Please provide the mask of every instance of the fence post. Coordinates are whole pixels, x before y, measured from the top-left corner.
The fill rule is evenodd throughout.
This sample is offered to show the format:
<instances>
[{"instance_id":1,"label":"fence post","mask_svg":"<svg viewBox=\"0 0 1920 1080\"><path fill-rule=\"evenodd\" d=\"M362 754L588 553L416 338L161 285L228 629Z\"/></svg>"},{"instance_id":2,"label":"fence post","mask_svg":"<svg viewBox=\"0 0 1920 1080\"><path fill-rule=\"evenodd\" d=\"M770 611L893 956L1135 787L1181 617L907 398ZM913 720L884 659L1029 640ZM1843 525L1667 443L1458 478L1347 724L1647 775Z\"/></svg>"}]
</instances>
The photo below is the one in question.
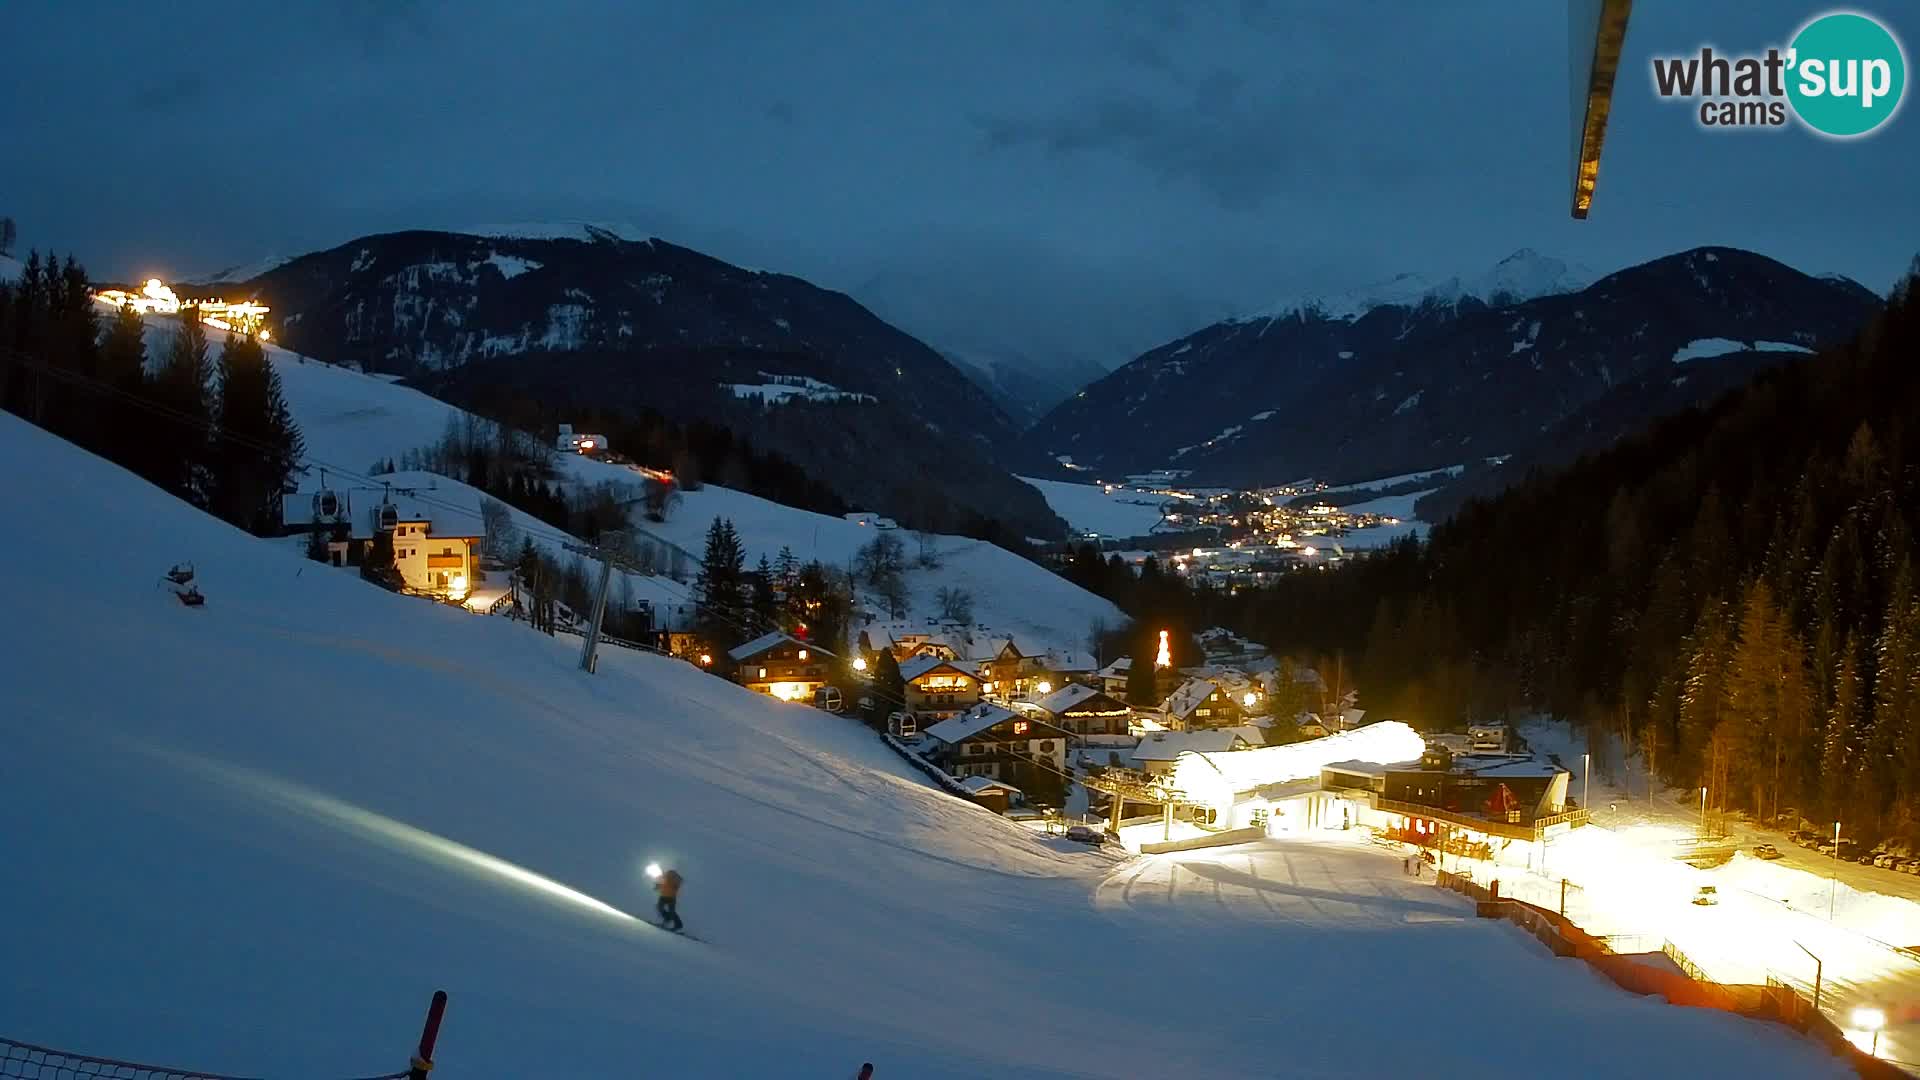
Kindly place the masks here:
<instances>
[{"instance_id":1,"label":"fence post","mask_svg":"<svg viewBox=\"0 0 1920 1080\"><path fill-rule=\"evenodd\" d=\"M427 1074L433 1067L432 1057L448 997L444 990L437 990L432 998L416 1054L411 1060L407 1080L426 1080Z\"/></svg>"}]
</instances>

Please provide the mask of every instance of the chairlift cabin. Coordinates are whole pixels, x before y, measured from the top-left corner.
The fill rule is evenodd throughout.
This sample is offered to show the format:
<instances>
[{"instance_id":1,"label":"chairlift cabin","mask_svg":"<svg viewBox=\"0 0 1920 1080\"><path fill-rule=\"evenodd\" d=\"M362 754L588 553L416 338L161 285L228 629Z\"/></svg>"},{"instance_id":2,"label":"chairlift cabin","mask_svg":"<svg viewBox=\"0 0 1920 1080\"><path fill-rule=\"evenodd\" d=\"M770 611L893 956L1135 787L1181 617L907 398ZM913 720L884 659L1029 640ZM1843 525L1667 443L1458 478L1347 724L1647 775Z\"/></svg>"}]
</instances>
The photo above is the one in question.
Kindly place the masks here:
<instances>
[{"instance_id":1,"label":"chairlift cabin","mask_svg":"<svg viewBox=\"0 0 1920 1080\"><path fill-rule=\"evenodd\" d=\"M894 712L889 715L888 724L889 731L896 737L905 738L916 736L918 732L916 717L910 712Z\"/></svg>"},{"instance_id":2,"label":"chairlift cabin","mask_svg":"<svg viewBox=\"0 0 1920 1080\"><path fill-rule=\"evenodd\" d=\"M316 520L328 523L338 522L342 519L345 507L345 501L338 493L330 489L322 489L313 495L313 512Z\"/></svg>"},{"instance_id":3,"label":"chairlift cabin","mask_svg":"<svg viewBox=\"0 0 1920 1080\"><path fill-rule=\"evenodd\" d=\"M825 686L815 690L813 697L813 706L835 714L842 713L844 706L843 696L838 688L830 686Z\"/></svg>"},{"instance_id":4,"label":"chairlift cabin","mask_svg":"<svg viewBox=\"0 0 1920 1080\"><path fill-rule=\"evenodd\" d=\"M382 503L375 514L377 530L390 533L396 531L399 523L398 508L390 503Z\"/></svg>"}]
</instances>

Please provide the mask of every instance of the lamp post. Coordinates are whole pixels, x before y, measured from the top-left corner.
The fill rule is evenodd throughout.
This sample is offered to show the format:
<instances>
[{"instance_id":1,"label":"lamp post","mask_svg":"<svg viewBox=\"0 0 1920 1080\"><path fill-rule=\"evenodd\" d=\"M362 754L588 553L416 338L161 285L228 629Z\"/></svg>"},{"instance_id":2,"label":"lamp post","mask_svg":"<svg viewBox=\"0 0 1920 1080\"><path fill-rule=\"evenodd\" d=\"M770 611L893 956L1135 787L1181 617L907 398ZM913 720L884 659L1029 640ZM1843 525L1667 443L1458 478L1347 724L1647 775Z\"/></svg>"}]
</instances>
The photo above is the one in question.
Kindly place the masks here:
<instances>
[{"instance_id":1,"label":"lamp post","mask_svg":"<svg viewBox=\"0 0 1920 1080\"><path fill-rule=\"evenodd\" d=\"M1841 833L1841 823L1836 821L1834 827L1834 843L1832 851L1833 864L1833 871L1830 880L1830 905L1829 916L1830 922L1834 920L1835 901L1837 890L1838 847Z\"/></svg>"},{"instance_id":2,"label":"lamp post","mask_svg":"<svg viewBox=\"0 0 1920 1080\"><path fill-rule=\"evenodd\" d=\"M1879 1031L1885 1026L1886 1018L1883 1010L1870 1007L1861 1007L1854 1010L1852 1014L1852 1021L1855 1027L1872 1032L1872 1041L1870 1055L1877 1058L1877 1046Z\"/></svg>"},{"instance_id":3,"label":"lamp post","mask_svg":"<svg viewBox=\"0 0 1920 1080\"><path fill-rule=\"evenodd\" d=\"M1583 795L1581 805L1583 810L1591 811L1590 796L1590 753L1583 753Z\"/></svg>"},{"instance_id":4,"label":"lamp post","mask_svg":"<svg viewBox=\"0 0 1920 1080\"><path fill-rule=\"evenodd\" d=\"M1701 814L1700 835L1703 840L1707 834L1706 818L1708 789L1704 785L1701 790Z\"/></svg>"},{"instance_id":5,"label":"lamp post","mask_svg":"<svg viewBox=\"0 0 1920 1080\"><path fill-rule=\"evenodd\" d=\"M1821 959L1796 940L1794 943L1816 963L1816 980L1813 993L1813 1009L1817 1014L1821 996L1823 965Z\"/></svg>"}]
</instances>

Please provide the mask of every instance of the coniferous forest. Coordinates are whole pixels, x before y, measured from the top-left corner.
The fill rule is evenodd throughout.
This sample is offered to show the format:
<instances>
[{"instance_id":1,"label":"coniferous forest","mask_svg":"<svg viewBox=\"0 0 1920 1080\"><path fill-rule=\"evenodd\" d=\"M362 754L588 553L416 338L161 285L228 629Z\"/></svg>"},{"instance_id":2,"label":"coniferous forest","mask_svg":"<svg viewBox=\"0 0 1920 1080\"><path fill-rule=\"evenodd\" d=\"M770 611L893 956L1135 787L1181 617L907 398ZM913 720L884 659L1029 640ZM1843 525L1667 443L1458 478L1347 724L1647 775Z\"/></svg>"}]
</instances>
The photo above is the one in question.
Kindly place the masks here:
<instances>
[{"instance_id":1,"label":"coniferous forest","mask_svg":"<svg viewBox=\"0 0 1920 1080\"><path fill-rule=\"evenodd\" d=\"M303 439L286 405L278 377L257 338L228 333L215 351L197 308L185 307L160 356L149 356L142 317L124 308L102 323L85 270L69 257L64 264L31 254L17 283L0 283L0 407L141 475L171 493L261 536L280 532L282 493L303 452Z\"/></svg>"},{"instance_id":2,"label":"coniferous forest","mask_svg":"<svg viewBox=\"0 0 1920 1080\"><path fill-rule=\"evenodd\" d=\"M1211 612L1280 650L1351 657L1372 718L1399 718L1430 729L1542 711L1584 726L1595 750L1628 742L1667 784L1707 788L1716 808L1846 823L1850 834L1920 838L1920 415L1920 302L1912 276L1854 342L1770 372L1711 405L1662 420L1643 433L1552 475L1531 477L1497 498L1472 502L1428 538L1332 570L1297 573L1270 588L1208 602Z\"/></svg>"}]
</instances>

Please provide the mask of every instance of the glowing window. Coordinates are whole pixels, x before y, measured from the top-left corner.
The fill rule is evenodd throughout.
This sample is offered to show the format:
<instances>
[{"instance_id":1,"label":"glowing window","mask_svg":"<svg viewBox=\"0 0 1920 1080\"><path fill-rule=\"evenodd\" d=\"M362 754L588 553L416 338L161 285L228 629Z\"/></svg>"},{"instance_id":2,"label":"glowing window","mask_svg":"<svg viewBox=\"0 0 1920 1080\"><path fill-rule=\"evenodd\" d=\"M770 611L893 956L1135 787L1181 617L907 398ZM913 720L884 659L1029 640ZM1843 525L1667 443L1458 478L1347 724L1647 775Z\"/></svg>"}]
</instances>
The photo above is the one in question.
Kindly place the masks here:
<instances>
[{"instance_id":1,"label":"glowing window","mask_svg":"<svg viewBox=\"0 0 1920 1080\"><path fill-rule=\"evenodd\" d=\"M1025 734L1029 729L1029 722L1022 720L1014 722L1013 730L1016 735Z\"/></svg>"},{"instance_id":2,"label":"glowing window","mask_svg":"<svg viewBox=\"0 0 1920 1080\"><path fill-rule=\"evenodd\" d=\"M763 679L767 677L769 671L764 667L760 667L758 673L758 677Z\"/></svg>"}]
</instances>

